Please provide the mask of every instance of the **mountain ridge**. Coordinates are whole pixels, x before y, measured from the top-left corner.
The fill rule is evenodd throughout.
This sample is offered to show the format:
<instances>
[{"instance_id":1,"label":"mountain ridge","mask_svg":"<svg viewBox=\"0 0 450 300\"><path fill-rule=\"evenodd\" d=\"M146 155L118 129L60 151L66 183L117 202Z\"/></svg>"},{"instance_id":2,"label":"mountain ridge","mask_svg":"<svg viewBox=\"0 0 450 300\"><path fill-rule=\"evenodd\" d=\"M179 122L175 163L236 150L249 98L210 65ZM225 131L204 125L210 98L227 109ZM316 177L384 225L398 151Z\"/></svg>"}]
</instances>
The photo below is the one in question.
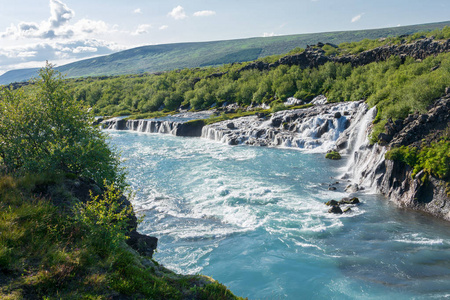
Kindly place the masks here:
<instances>
[{"instance_id":1,"label":"mountain ridge","mask_svg":"<svg viewBox=\"0 0 450 300\"><path fill-rule=\"evenodd\" d=\"M256 37L243 39L225 40L201 42L190 42L143 46L125 50L107 55L81 60L55 68L68 77L106 76L166 71L177 69L213 66L230 63L252 61L266 56L284 54L297 47L305 48L306 46L320 42L338 44L344 42L350 42L399 35L409 34L450 26L450 21L395 27L365 30L341 31L301 34L267 37ZM37 75L38 68L10 70L0 76L0 84L8 84L14 82L26 81Z\"/></svg>"}]
</instances>

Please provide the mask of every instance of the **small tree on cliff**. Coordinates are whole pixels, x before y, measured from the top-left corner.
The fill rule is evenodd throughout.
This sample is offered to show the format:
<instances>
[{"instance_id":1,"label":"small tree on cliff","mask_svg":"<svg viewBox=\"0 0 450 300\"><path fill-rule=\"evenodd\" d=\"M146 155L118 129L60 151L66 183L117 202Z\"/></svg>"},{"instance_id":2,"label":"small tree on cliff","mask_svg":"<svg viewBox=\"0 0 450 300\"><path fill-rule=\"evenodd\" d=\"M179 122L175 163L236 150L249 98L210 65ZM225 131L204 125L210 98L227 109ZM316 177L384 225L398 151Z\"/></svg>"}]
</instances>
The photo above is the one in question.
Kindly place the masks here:
<instances>
[{"instance_id":1,"label":"small tree on cliff","mask_svg":"<svg viewBox=\"0 0 450 300\"><path fill-rule=\"evenodd\" d=\"M83 103L76 101L67 90L60 73L54 70L52 64L48 64L39 71L39 76L35 81L35 89L33 93L26 93L22 90L13 91L6 88L0 89L0 156L8 173L56 173L65 174L69 173L93 179L102 184L105 178L108 184L115 182L123 186L124 178L124 173L116 153L107 146L105 135L97 128L91 126L92 119Z\"/></svg>"}]
</instances>

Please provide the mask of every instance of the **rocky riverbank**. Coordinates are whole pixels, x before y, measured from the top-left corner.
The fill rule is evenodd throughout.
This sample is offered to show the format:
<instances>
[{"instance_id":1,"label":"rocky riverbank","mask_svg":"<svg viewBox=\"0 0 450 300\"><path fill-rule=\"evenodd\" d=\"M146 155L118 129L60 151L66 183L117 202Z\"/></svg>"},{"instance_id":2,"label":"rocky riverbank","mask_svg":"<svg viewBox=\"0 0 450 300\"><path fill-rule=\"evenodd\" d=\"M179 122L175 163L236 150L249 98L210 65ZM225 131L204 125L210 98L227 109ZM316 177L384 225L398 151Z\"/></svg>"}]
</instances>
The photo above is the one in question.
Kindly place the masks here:
<instances>
[{"instance_id":1,"label":"rocky riverbank","mask_svg":"<svg viewBox=\"0 0 450 300\"><path fill-rule=\"evenodd\" d=\"M391 201L400 206L425 212L437 217L450 221L450 182L435 177L431 174L421 171L413 176L413 169L402 161L384 159L373 164L360 173L359 183L368 182ZM361 161L371 157L382 154L386 151L401 146L422 147L437 141L445 136L449 137L450 115L450 93L448 95L436 101L426 114L417 114L409 115L406 119L393 122L389 120L385 127L385 131L379 135L380 143L371 147L361 154Z\"/></svg>"}]
</instances>

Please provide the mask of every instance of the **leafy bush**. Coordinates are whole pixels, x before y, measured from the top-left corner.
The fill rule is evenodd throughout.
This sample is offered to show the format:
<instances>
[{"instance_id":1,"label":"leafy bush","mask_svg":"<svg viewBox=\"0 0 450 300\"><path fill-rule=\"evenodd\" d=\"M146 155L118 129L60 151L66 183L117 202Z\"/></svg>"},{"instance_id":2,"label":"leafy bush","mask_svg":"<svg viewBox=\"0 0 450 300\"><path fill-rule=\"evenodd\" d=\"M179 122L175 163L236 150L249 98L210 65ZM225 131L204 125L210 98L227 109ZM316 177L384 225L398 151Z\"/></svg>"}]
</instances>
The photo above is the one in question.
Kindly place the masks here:
<instances>
[{"instance_id":1,"label":"leafy bush","mask_svg":"<svg viewBox=\"0 0 450 300\"><path fill-rule=\"evenodd\" d=\"M341 158L341 154L340 156L339 152L333 151L328 153L327 153L325 157L327 159L336 160L340 160Z\"/></svg>"},{"instance_id":2,"label":"leafy bush","mask_svg":"<svg viewBox=\"0 0 450 300\"><path fill-rule=\"evenodd\" d=\"M272 106L271 111L274 113L280 111L285 110L288 108L282 103L276 103Z\"/></svg>"},{"instance_id":3,"label":"leafy bush","mask_svg":"<svg viewBox=\"0 0 450 300\"><path fill-rule=\"evenodd\" d=\"M386 153L385 158L391 160L401 161L413 168L412 178L423 169L428 174L430 174L441 179L448 179L450 175L450 141L442 140L436 143L433 143L429 146L424 146L420 151L415 147L408 147L404 146L392 149Z\"/></svg>"},{"instance_id":4,"label":"leafy bush","mask_svg":"<svg viewBox=\"0 0 450 300\"><path fill-rule=\"evenodd\" d=\"M127 238L126 234L127 232L129 216L133 214L132 207L124 206L121 200L122 192L115 188L113 184L109 185L105 183L106 189L102 196L93 196L91 192L91 200L86 203L80 203L75 206L74 210L75 220L79 223L81 228L85 231L85 236L87 240L99 255L105 255L112 251L114 252Z\"/></svg>"},{"instance_id":5,"label":"leafy bush","mask_svg":"<svg viewBox=\"0 0 450 300\"><path fill-rule=\"evenodd\" d=\"M0 91L0 151L0 157L8 172L25 173L71 173L93 179L101 184L105 178L108 184L115 182L120 185L124 185L124 173L119 164L119 160L115 152L111 150L106 141L105 135L97 128L91 126L93 119L87 112L87 108L68 93L60 74L53 70L52 65L48 65L40 70L39 77L35 82L36 88L33 94L25 94L22 90L12 91L3 87Z\"/></svg>"}]
</instances>

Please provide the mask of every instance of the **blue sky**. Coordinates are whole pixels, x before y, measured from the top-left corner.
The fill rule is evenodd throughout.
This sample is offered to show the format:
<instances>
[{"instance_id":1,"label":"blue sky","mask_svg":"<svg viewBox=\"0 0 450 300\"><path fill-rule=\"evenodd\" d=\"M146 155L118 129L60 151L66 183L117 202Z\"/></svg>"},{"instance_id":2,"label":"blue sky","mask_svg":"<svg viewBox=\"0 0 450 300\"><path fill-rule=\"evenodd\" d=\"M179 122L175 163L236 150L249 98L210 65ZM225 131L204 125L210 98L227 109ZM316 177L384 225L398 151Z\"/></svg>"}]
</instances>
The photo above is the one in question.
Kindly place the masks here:
<instances>
[{"instance_id":1,"label":"blue sky","mask_svg":"<svg viewBox=\"0 0 450 300\"><path fill-rule=\"evenodd\" d=\"M378 28L445 21L450 20L450 0L376 0L280 0L274 1L258 0L195 0L183 1L161 0L111 0L107 1L87 0L0 0L0 74L11 69L42 66L46 59L59 65L85 58L112 53L121 50L144 45L184 42L206 41L319 32Z\"/></svg>"}]
</instances>

